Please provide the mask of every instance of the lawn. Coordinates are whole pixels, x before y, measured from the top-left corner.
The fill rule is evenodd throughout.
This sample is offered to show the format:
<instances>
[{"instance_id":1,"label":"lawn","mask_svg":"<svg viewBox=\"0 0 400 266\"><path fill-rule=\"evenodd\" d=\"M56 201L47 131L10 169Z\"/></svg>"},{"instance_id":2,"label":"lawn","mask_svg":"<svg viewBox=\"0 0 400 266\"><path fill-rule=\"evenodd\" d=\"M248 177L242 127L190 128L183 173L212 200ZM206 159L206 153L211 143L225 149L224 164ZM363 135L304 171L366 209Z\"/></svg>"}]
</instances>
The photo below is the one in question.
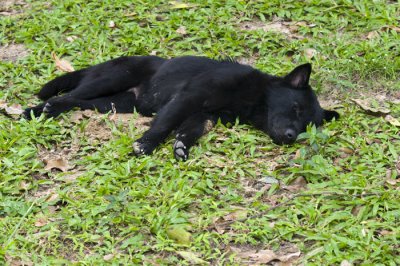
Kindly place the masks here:
<instances>
[{"instance_id":1,"label":"lawn","mask_svg":"<svg viewBox=\"0 0 400 266\"><path fill-rule=\"evenodd\" d=\"M88 265L189 265L193 264L230 265L253 265L269 263L273 265L400 265L400 5L397 1L343 0L270 1L202 0L197 1L85 0L2 0L0 7L0 265L54 265L65 264ZM312 84L325 108L338 110L342 118L316 129L312 125L292 146L277 146L264 134L249 126L220 124L193 147L188 162L175 161L172 154L173 139L169 139L150 156L132 157L132 144L148 126L149 120L136 114L119 115L72 111L56 119L39 118L28 121L17 115L22 108L40 103L35 94L45 82L63 73L68 64L77 69L123 55L149 55L169 57L184 55L201 55L213 58L232 58L272 74L283 75L299 64L309 62L313 64Z\"/></svg>"}]
</instances>

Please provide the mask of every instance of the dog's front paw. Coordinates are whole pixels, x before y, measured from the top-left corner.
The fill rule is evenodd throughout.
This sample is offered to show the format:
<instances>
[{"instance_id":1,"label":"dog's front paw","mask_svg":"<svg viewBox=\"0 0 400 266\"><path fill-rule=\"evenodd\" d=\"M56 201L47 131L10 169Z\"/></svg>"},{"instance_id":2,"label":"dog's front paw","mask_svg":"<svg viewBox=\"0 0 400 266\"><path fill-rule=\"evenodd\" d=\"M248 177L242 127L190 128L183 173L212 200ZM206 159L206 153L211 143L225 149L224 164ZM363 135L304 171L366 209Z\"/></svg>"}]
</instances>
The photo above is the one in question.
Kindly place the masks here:
<instances>
[{"instance_id":1,"label":"dog's front paw","mask_svg":"<svg viewBox=\"0 0 400 266\"><path fill-rule=\"evenodd\" d=\"M41 104L39 105L34 107L28 108L25 109L22 115L25 119L30 120L32 118L31 115L31 114L35 117L40 117L43 111L43 104Z\"/></svg>"},{"instance_id":2,"label":"dog's front paw","mask_svg":"<svg viewBox=\"0 0 400 266\"><path fill-rule=\"evenodd\" d=\"M147 142L141 141L140 139L135 142L134 141L133 148L134 154L137 156L147 155L151 154L154 149L155 149L155 145L153 145L149 142Z\"/></svg>"},{"instance_id":3,"label":"dog's front paw","mask_svg":"<svg viewBox=\"0 0 400 266\"><path fill-rule=\"evenodd\" d=\"M189 151L185 144L181 141L180 140L176 140L173 146L174 155L177 160L181 160L186 161L188 157L189 153Z\"/></svg>"}]
</instances>

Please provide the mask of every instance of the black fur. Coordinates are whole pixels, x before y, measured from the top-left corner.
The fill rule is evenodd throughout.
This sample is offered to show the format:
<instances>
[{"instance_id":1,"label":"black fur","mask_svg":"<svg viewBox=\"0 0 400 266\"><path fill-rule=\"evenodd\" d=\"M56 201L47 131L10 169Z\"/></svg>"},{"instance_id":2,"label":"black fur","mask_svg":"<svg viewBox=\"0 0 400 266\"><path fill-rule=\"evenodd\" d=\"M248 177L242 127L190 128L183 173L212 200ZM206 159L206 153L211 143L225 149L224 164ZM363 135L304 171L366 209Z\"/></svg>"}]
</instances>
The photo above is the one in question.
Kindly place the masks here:
<instances>
[{"instance_id":1,"label":"black fur","mask_svg":"<svg viewBox=\"0 0 400 266\"><path fill-rule=\"evenodd\" d=\"M156 115L149 130L134 143L134 152L138 155L151 153L172 131L176 130L176 141L174 145L175 157L186 160L188 156L189 149L219 118L226 122L233 122L238 116L241 123L248 123L265 132L278 144L288 144L294 142L298 134L304 131L310 122L318 126L322 124L324 120L328 121L339 117L338 112L323 110L309 84L311 64L303 64L284 77L278 77L266 74L251 67L230 60L218 61L202 57L185 56L167 60L153 56L133 56L119 58L81 70L66 74L47 83L38 94L44 102L36 107L25 109L25 116L30 119L31 111L35 117L44 113L50 117L55 117L64 112L77 107L83 109L96 109L100 112L111 112L113 104L117 112L126 113L136 110L146 116Z\"/></svg>"}]
</instances>

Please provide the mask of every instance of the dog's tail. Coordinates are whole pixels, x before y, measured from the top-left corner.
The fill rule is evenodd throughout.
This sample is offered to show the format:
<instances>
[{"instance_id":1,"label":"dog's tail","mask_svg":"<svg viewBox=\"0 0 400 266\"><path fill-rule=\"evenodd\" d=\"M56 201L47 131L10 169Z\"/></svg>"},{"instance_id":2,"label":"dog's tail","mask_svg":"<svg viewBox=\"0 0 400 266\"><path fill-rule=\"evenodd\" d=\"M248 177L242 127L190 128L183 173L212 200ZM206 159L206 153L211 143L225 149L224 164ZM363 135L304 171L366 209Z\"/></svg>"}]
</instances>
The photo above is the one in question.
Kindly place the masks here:
<instances>
[{"instance_id":1,"label":"dog's tail","mask_svg":"<svg viewBox=\"0 0 400 266\"><path fill-rule=\"evenodd\" d=\"M43 86L41 90L39 91L38 96L41 100L46 100L53 96L54 96L62 92L66 92L70 91L74 89L78 86L84 75L83 70L79 70L73 72L67 73L63 75L52 80Z\"/></svg>"}]
</instances>

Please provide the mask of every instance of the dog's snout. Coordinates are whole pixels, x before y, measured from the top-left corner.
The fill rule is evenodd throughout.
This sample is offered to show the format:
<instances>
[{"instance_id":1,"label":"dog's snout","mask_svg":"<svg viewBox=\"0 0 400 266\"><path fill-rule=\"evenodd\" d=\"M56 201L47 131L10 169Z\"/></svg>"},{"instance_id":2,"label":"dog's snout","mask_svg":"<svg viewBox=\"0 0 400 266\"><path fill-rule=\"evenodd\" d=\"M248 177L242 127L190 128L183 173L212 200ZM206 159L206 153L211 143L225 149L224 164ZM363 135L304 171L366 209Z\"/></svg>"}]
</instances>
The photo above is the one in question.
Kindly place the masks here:
<instances>
[{"instance_id":1,"label":"dog's snout","mask_svg":"<svg viewBox=\"0 0 400 266\"><path fill-rule=\"evenodd\" d=\"M288 140L293 141L296 139L296 132L292 129L286 129L285 134L285 136Z\"/></svg>"}]
</instances>

